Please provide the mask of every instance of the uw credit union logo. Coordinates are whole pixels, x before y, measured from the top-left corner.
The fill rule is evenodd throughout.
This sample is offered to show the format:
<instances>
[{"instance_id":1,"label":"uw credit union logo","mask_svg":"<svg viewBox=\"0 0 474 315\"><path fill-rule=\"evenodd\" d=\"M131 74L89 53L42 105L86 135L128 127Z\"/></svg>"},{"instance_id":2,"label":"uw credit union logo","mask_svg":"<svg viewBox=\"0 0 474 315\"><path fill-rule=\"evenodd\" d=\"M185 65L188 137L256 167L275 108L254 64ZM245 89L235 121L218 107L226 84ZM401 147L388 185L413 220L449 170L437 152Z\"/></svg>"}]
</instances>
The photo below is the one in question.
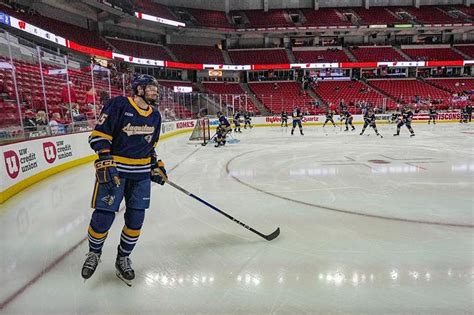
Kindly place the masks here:
<instances>
[{"instance_id":1,"label":"uw credit union logo","mask_svg":"<svg viewBox=\"0 0 474 315\"><path fill-rule=\"evenodd\" d=\"M44 142L43 145L43 151L45 160L50 164L54 162L56 159L57 155L57 151L55 145L51 142Z\"/></svg>"},{"instance_id":2,"label":"uw credit union logo","mask_svg":"<svg viewBox=\"0 0 474 315\"><path fill-rule=\"evenodd\" d=\"M4 152L4 156L6 167L7 172L10 178L14 179L19 175L20 167L20 163L19 158L16 152L9 150L11 151L8 151Z\"/></svg>"}]
</instances>

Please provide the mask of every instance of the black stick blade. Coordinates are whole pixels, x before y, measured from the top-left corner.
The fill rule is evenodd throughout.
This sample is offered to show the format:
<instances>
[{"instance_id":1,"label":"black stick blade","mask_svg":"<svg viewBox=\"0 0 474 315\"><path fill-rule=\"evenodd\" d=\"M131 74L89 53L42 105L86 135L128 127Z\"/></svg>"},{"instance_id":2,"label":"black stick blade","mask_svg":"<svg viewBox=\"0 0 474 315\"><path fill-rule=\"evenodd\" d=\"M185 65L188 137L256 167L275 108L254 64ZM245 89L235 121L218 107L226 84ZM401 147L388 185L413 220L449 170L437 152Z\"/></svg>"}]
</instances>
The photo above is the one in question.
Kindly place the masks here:
<instances>
[{"instance_id":1,"label":"black stick blade","mask_svg":"<svg viewBox=\"0 0 474 315\"><path fill-rule=\"evenodd\" d=\"M280 235L280 228L278 227L274 232L266 236L265 237L266 240L270 241L274 239Z\"/></svg>"}]
</instances>

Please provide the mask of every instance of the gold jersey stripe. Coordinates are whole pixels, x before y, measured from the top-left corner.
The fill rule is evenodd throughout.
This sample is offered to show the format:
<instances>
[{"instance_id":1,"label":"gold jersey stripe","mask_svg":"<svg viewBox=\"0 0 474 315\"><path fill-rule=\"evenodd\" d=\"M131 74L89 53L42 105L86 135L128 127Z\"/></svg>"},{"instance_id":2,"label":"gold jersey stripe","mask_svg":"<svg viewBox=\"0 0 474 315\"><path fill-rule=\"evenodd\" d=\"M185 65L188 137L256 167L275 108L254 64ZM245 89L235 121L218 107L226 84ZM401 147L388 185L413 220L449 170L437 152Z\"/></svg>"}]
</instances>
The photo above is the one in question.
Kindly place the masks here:
<instances>
[{"instance_id":1,"label":"gold jersey stripe","mask_svg":"<svg viewBox=\"0 0 474 315\"><path fill-rule=\"evenodd\" d=\"M96 136L104 138L108 140L112 141L113 137L109 135L99 131L95 130L93 131L92 131L90 136L92 137Z\"/></svg>"},{"instance_id":2,"label":"gold jersey stripe","mask_svg":"<svg viewBox=\"0 0 474 315\"><path fill-rule=\"evenodd\" d=\"M120 163L128 165L143 165L150 164L151 162L151 157L138 159L130 158L114 155L112 155L114 161Z\"/></svg>"}]
</instances>

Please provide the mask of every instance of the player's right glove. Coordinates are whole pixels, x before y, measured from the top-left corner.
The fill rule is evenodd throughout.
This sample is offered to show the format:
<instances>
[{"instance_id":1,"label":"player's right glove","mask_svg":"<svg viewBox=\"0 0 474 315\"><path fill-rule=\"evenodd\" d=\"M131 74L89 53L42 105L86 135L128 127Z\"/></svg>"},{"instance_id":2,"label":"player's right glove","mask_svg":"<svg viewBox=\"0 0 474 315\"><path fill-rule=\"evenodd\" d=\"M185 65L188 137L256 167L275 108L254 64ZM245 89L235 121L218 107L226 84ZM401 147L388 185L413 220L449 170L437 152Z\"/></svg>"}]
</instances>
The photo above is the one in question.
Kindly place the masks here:
<instances>
[{"instance_id":1,"label":"player's right glove","mask_svg":"<svg viewBox=\"0 0 474 315\"><path fill-rule=\"evenodd\" d=\"M99 184L105 186L109 190L120 186L120 180L118 170L117 170L115 161L113 161L112 156L108 154L99 154L99 158L95 160L94 164L96 171L96 178Z\"/></svg>"},{"instance_id":2,"label":"player's right glove","mask_svg":"<svg viewBox=\"0 0 474 315\"><path fill-rule=\"evenodd\" d=\"M155 160L154 162L152 157L151 176L151 181L155 182L163 186L168 178L166 170L164 164L161 160Z\"/></svg>"}]
</instances>

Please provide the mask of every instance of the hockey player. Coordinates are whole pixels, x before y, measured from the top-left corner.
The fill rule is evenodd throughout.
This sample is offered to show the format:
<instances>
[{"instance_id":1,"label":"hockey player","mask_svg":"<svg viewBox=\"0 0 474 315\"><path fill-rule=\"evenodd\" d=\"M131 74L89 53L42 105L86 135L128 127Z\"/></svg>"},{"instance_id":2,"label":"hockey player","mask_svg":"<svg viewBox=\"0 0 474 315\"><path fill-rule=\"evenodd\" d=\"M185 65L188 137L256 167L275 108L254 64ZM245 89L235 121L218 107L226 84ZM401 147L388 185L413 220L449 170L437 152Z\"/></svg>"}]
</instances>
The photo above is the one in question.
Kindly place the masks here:
<instances>
[{"instance_id":1,"label":"hockey player","mask_svg":"<svg viewBox=\"0 0 474 315\"><path fill-rule=\"evenodd\" d=\"M220 112L217 112L217 116L219 121L219 124L216 131L216 143L215 147L224 146L226 142L226 136L232 129L230 124L226 117L224 116L222 112L218 111Z\"/></svg>"},{"instance_id":2,"label":"hockey player","mask_svg":"<svg viewBox=\"0 0 474 315\"><path fill-rule=\"evenodd\" d=\"M346 127L344 131L348 131L349 130L348 126L350 125L352 129L350 130L353 131L355 130L355 128L352 122L353 122L353 117L347 108L344 108L342 112L342 120L345 120L345 125Z\"/></svg>"},{"instance_id":3,"label":"hockey player","mask_svg":"<svg viewBox=\"0 0 474 315\"><path fill-rule=\"evenodd\" d=\"M302 123L303 115L300 109L299 108L295 108L293 111L292 116L292 127L291 134L292 136L297 125L298 125L300 132L301 135L304 135L302 127Z\"/></svg>"},{"instance_id":4,"label":"hockey player","mask_svg":"<svg viewBox=\"0 0 474 315\"><path fill-rule=\"evenodd\" d=\"M429 118L428 123L429 125L432 119L434 125L435 123L436 125L436 121L437 113L433 105L430 105L430 106L428 110Z\"/></svg>"},{"instance_id":5,"label":"hockey player","mask_svg":"<svg viewBox=\"0 0 474 315\"><path fill-rule=\"evenodd\" d=\"M329 109L328 110L326 113L326 119L323 125L324 128L325 126L328 122L331 122L335 128L336 126L336 124L335 124L333 119L334 111L333 111Z\"/></svg>"},{"instance_id":6,"label":"hockey player","mask_svg":"<svg viewBox=\"0 0 474 315\"><path fill-rule=\"evenodd\" d=\"M403 125L407 125L406 126L410 132L411 137L415 136L415 134L411 126L411 124L413 117L413 113L410 108L407 107L402 110L401 115L399 121L397 125L397 133L393 135L398 137L400 133L400 129Z\"/></svg>"},{"instance_id":7,"label":"hockey player","mask_svg":"<svg viewBox=\"0 0 474 315\"><path fill-rule=\"evenodd\" d=\"M251 124L251 119L250 112L245 112L244 115L244 129L247 129L247 126L249 126L249 128L253 128L253 126Z\"/></svg>"},{"instance_id":8,"label":"hockey player","mask_svg":"<svg viewBox=\"0 0 474 315\"><path fill-rule=\"evenodd\" d=\"M234 127L234 131L237 132L241 133L240 125L240 121L241 115L239 111L236 111L233 118Z\"/></svg>"},{"instance_id":9,"label":"hockey player","mask_svg":"<svg viewBox=\"0 0 474 315\"><path fill-rule=\"evenodd\" d=\"M368 109L364 115L364 125L360 135L363 135L367 126L369 126L373 128L376 133L376 135L382 137L379 133L376 126L376 117L373 109L371 108L369 109Z\"/></svg>"},{"instance_id":10,"label":"hockey player","mask_svg":"<svg viewBox=\"0 0 474 315\"><path fill-rule=\"evenodd\" d=\"M282 128L284 123L286 128L287 126L288 128L288 113L286 111L282 111L281 116L281 126Z\"/></svg>"},{"instance_id":11,"label":"hockey player","mask_svg":"<svg viewBox=\"0 0 474 315\"><path fill-rule=\"evenodd\" d=\"M96 180L91 205L94 209L88 229L89 251L83 265L81 274L84 279L89 279L95 271L100 260L103 246L123 198L125 198L126 209L124 213L125 224L122 230L115 263L117 276L130 286L135 276L129 256L137 243L144 220L145 212L150 203L150 190L152 181L163 185L167 179L164 163L158 159L155 150L160 135L161 115L154 105L158 97L158 82L150 75L141 75L133 79L132 86L134 97L127 98L119 96L109 100L103 108L96 125L89 138L90 147L99 155L94 164L96 175Z\"/></svg>"},{"instance_id":12,"label":"hockey player","mask_svg":"<svg viewBox=\"0 0 474 315\"><path fill-rule=\"evenodd\" d=\"M467 105L466 107L462 107L460 111L460 123L468 123L468 116Z\"/></svg>"},{"instance_id":13,"label":"hockey player","mask_svg":"<svg viewBox=\"0 0 474 315\"><path fill-rule=\"evenodd\" d=\"M469 105L465 105L467 106L465 107L468 120L468 122L471 122L472 118L472 113L473 109L471 104L467 104Z\"/></svg>"},{"instance_id":14,"label":"hockey player","mask_svg":"<svg viewBox=\"0 0 474 315\"><path fill-rule=\"evenodd\" d=\"M400 114L396 112L395 112L393 113L392 113L388 121L390 124L394 123L398 123L399 118Z\"/></svg>"}]
</instances>

